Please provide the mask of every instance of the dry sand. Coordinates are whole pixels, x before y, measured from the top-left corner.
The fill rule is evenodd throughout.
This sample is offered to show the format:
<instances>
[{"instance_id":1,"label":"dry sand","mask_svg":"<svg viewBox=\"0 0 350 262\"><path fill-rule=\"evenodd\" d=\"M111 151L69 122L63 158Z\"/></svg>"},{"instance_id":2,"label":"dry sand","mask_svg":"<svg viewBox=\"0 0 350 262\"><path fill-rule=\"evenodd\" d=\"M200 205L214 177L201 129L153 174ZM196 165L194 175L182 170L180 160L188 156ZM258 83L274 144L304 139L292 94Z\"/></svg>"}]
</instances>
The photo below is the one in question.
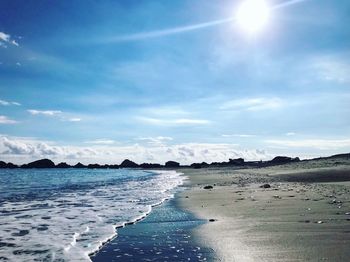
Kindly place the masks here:
<instances>
[{"instance_id":1,"label":"dry sand","mask_svg":"<svg viewBox=\"0 0 350 262\"><path fill-rule=\"evenodd\" d=\"M180 196L180 202L183 207L204 219L215 219L214 223L210 222L198 228L196 232L197 237L207 246L212 248L216 253L218 261L350 261L350 182L345 182L350 180L350 162L341 162L311 161L267 168L234 170L229 168L190 169L182 171L189 177L189 190L184 191ZM272 188L259 188L263 183L269 183ZM214 189L203 189L207 185L212 185Z\"/></svg>"}]
</instances>

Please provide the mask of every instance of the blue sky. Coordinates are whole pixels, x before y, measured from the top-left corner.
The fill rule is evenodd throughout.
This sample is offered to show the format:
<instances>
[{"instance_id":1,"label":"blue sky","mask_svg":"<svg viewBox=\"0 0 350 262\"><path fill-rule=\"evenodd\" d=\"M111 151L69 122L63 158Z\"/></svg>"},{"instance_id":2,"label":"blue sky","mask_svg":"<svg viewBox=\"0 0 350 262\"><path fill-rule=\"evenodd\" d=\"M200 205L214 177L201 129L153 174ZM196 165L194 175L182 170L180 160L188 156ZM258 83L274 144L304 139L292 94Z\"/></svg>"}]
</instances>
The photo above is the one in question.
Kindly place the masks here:
<instances>
[{"instance_id":1,"label":"blue sky","mask_svg":"<svg viewBox=\"0 0 350 262\"><path fill-rule=\"evenodd\" d=\"M35 1L30 3L13 0L1 0L0 6L0 150L2 159L19 163L43 157L74 163L78 161L107 163L118 162L127 157L139 162L163 162L171 158L186 164L195 161L219 161L241 156L250 159L268 159L276 155L311 157L350 151L350 16L350 1L314 0L299 1L281 8L271 10L270 20L262 31L254 35L248 35L232 20L205 27L197 26L215 21L234 18L241 1L184 1L130 1ZM267 3L272 7L289 1L271 1Z\"/></svg>"}]
</instances>

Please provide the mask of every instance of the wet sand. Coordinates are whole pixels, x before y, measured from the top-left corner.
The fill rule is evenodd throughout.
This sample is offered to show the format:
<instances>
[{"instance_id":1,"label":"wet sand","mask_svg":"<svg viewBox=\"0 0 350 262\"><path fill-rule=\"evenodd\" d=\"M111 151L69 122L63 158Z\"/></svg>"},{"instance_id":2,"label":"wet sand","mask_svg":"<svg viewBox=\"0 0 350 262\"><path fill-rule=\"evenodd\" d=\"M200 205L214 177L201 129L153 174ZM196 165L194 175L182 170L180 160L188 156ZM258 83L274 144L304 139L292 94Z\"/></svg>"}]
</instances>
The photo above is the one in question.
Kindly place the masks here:
<instances>
[{"instance_id":1,"label":"wet sand","mask_svg":"<svg viewBox=\"0 0 350 262\"><path fill-rule=\"evenodd\" d=\"M224 168L194 169L182 170L190 179L188 184L189 190L183 192L179 197L181 205L184 209L191 211L200 218L215 221L206 223L195 230L195 236L202 241L203 245L214 249L218 261L350 261L350 164L348 160L338 161L312 161L258 169L249 169L235 170L231 168ZM267 182L271 188L259 187ZM209 185L213 186L212 190L203 188Z\"/></svg>"},{"instance_id":2,"label":"wet sand","mask_svg":"<svg viewBox=\"0 0 350 262\"><path fill-rule=\"evenodd\" d=\"M94 256L91 256L91 260L95 262L104 262L123 261L127 262L152 261L212 261L214 254L210 248L206 248L202 246L194 239L192 230L205 222L205 221L198 219L191 214L178 208L177 199L171 199L156 207L153 210L145 219L140 222L117 229L118 235L112 240L101 248Z\"/></svg>"}]
</instances>

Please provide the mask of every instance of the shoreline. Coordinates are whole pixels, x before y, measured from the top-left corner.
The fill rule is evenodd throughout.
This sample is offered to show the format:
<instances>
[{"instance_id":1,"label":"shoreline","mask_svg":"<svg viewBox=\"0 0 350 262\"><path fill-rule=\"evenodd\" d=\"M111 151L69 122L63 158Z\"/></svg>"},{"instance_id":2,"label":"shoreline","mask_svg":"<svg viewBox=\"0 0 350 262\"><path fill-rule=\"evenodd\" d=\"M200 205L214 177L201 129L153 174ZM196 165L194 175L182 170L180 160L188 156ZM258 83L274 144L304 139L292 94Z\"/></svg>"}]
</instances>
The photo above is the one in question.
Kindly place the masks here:
<instances>
[{"instance_id":1,"label":"shoreline","mask_svg":"<svg viewBox=\"0 0 350 262\"><path fill-rule=\"evenodd\" d=\"M188 177L181 172L177 170L175 171L185 177L182 184L178 186L174 193L160 202L155 204L150 207L149 212L142 216L129 222L126 222L115 225L115 234L110 238L102 243L97 250L89 254L90 260L94 262L110 261L121 256L113 247L117 243L121 241L136 228L141 228L139 233L140 235L147 231L147 227L143 226L146 224L153 223L162 225L166 223L178 224L176 231L180 231L184 228L190 228L190 230L186 231L187 237L191 237L191 233L194 228L197 227L206 222L207 221L199 219L191 213L182 209L179 203L179 198L181 194L187 190ZM213 257L214 255L211 249L202 248L200 245L198 240L194 240L192 244L185 244L182 249L196 245L195 247L189 248L188 253L201 250L200 255L204 252L207 256L202 260L198 254L196 256L197 261L214 261ZM123 257L123 261L134 261L133 255L129 254L128 258ZM171 213L170 217L163 222L163 213ZM144 172L152 172L161 173L165 170L147 170ZM172 247L166 249L167 253L173 252L176 245ZM187 261L187 257L182 260L174 259L177 261ZM182 251L181 249L177 249L176 252ZM147 261L147 257L141 259ZM161 234L159 229L156 231ZM181 217L180 219L176 219L176 217ZM180 224L184 222L184 226ZM145 238L149 238L152 236L148 236Z\"/></svg>"},{"instance_id":2,"label":"shoreline","mask_svg":"<svg viewBox=\"0 0 350 262\"><path fill-rule=\"evenodd\" d=\"M93 251L88 253L87 255L90 261L94 261L91 258L95 256L105 247L103 246L107 245L117 237L118 237L118 234L117 229L121 229L131 225L133 225L139 222L141 222L149 216L154 208L159 206L172 199L175 197L176 192L174 193L170 193L169 197L164 198L160 201L154 204L150 205L148 210L144 213L137 217L129 221L120 222L113 225L114 231L113 235L101 241L99 246L94 250ZM145 172L151 173L155 173L159 175L164 172L172 172L175 170L142 170ZM187 178L183 173L175 171L177 173L181 176L184 176L183 182L176 188L172 189L173 190L179 190L179 189L185 182Z\"/></svg>"},{"instance_id":3,"label":"shoreline","mask_svg":"<svg viewBox=\"0 0 350 262\"><path fill-rule=\"evenodd\" d=\"M350 191L350 165L337 166L314 162L305 164L285 165L260 169L252 169L236 170L228 168L210 168L182 170L190 179L187 191L181 193L180 200L181 207L193 213L199 218L213 221L196 228L195 233L205 246L212 248L220 261L347 261L350 257L350 251L348 247L350 243ZM342 172L342 177L337 174L340 168ZM209 184L212 188L204 189ZM312 184L309 180L312 175Z\"/></svg>"},{"instance_id":4,"label":"shoreline","mask_svg":"<svg viewBox=\"0 0 350 262\"><path fill-rule=\"evenodd\" d=\"M213 261L213 254L212 250L201 246L199 240L189 241L192 237L192 230L206 222L197 218L192 214L181 209L178 196L181 192L177 192L174 198L168 199L161 204L155 207L145 218L140 221L118 229L118 235L105 244L97 253L90 257L91 261L95 262L112 261L118 261L119 258L123 261L151 261L152 258L163 259L170 261L187 261L191 257L193 261Z\"/></svg>"}]
</instances>

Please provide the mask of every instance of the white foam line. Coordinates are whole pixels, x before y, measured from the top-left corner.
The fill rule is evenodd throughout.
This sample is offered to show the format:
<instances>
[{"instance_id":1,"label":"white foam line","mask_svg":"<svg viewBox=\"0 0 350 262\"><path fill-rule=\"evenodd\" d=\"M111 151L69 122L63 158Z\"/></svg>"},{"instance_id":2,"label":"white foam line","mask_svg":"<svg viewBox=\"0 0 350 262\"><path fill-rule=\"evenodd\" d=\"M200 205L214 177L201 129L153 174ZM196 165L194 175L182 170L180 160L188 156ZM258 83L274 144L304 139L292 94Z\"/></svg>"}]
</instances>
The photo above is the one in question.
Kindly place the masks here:
<instances>
[{"instance_id":1,"label":"white foam line","mask_svg":"<svg viewBox=\"0 0 350 262\"><path fill-rule=\"evenodd\" d=\"M91 256L95 255L102 247L111 241L116 237L117 237L117 229L120 228L126 227L127 225L131 225L141 221L147 217L151 212L153 207L159 206L160 205L166 201L173 198L175 194L170 194L169 197L164 198L160 201L154 204L148 206L148 210L144 213L141 215L129 221L120 222L111 226L113 227L115 233L114 233L109 237L105 238L104 240L100 241L100 243L96 248L91 251L86 253L86 256L87 254L89 260L92 261ZM188 178L182 174L184 173L180 173L173 170L162 171L158 170L149 170L148 172L156 173L157 174L161 175L165 173L169 173L172 172L184 177L184 180ZM183 181L182 179L179 185L183 185Z\"/></svg>"}]
</instances>

